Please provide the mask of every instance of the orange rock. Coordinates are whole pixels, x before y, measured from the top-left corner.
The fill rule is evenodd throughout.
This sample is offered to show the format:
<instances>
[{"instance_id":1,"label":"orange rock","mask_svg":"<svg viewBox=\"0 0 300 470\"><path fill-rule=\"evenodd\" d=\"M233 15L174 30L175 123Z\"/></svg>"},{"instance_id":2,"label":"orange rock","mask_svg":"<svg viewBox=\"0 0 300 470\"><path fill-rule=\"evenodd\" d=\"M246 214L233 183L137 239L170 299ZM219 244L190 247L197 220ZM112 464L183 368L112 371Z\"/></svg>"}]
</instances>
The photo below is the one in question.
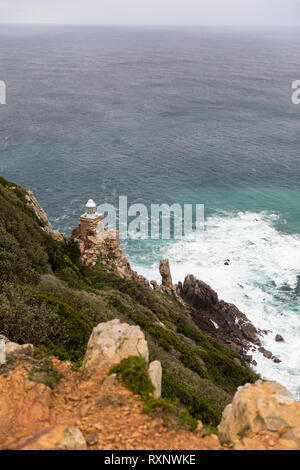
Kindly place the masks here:
<instances>
[{"instance_id":1,"label":"orange rock","mask_svg":"<svg viewBox=\"0 0 300 470\"><path fill-rule=\"evenodd\" d=\"M60 426L56 427L52 426L42 430L29 437L25 440L19 443L14 449L17 450L86 450L86 442L79 429Z\"/></svg>"},{"instance_id":2,"label":"orange rock","mask_svg":"<svg viewBox=\"0 0 300 470\"><path fill-rule=\"evenodd\" d=\"M286 430L286 426L283 425L279 427L278 430L278 434L281 436L286 433L287 429Z\"/></svg>"}]
</instances>

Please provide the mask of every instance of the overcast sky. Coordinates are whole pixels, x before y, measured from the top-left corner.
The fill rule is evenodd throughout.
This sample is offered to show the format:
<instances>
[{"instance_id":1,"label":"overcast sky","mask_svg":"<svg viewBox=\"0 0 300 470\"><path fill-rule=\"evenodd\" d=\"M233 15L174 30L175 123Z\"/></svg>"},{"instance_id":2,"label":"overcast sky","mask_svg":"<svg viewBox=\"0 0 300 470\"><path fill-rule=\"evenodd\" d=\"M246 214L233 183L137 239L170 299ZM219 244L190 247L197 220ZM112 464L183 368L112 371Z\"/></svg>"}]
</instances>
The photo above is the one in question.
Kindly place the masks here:
<instances>
[{"instance_id":1,"label":"overcast sky","mask_svg":"<svg viewBox=\"0 0 300 470\"><path fill-rule=\"evenodd\" d=\"M161 25L300 25L300 0L0 0L0 23L77 23Z\"/></svg>"}]
</instances>

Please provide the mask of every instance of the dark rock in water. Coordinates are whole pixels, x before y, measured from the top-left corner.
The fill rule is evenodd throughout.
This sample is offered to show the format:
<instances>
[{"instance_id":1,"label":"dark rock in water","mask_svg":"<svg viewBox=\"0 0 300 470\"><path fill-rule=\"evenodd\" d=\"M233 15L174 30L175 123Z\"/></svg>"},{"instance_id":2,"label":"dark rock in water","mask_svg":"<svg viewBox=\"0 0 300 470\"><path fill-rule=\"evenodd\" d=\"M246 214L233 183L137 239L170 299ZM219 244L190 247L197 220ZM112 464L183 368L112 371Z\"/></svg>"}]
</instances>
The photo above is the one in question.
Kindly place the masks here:
<instances>
[{"instance_id":1,"label":"dark rock in water","mask_svg":"<svg viewBox=\"0 0 300 470\"><path fill-rule=\"evenodd\" d=\"M273 355L272 359L274 363L281 363L282 362L278 357L274 356Z\"/></svg>"},{"instance_id":2,"label":"dark rock in water","mask_svg":"<svg viewBox=\"0 0 300 470\"><path fill-rule=\"evenodd\" d=\"M223 264L228 266L230 264L230 260L228 259L227 259L223 262L225 263Z\"/></svg>"},{"instance_id":3,"label":"dark rock in water","mask_svg":"<svg viewBox=\"0 0 300 470\"><path fill-rule=\"evenodd\" d=\"M269 351L262 347L261 347L257 350L263 354L263 356L269 359L273 358L272 357L272 352Z\"/></svg>"},{"instance_id":4,"label":"dark rock in water","mask_svg":"<svg viewBox=\"0 0 300 470\"><path fill-rule=\"evenodd\" d=\"M253 361L253 356L251 355L244 355L244 360L249 363L252 363Z\"/></svg>"},{"instance_id":5,"label":"dark rock in water","mask_svg":"<svg viewBox=\"0 0 300 470\"><path fill-rule=\"evenodd\" d=\"M298 294L300 294L300 275L297 275L297 285L295 289L295 293Z\"/></svg>"},{"instance_id":6,"label":"dark rock in water","mask_svg":"<svg viewBox=\"0 0 300 470\"><path fill-rule=\"evenodd\" d=\"M290 292L294 290L286 283L282 285L279 289L284 292Z\"/></svg>"},{"instance_id":7,"label":"dark rock in water","mask_svg":"<svg viewBox=\"0 0 300 470\"><path fill-rule=\"evenodd\" d=\"M244 358L251 349L261 345L259 337L262 333L256 329L245 315L234 305L219 300L216 292L207 284L192 275L188 275L185 279L183 285L178 287L178 291L188 310L196 324L202 329L234 352L241 354ZM220 328L215 328L213 324L217 324Z\"/></svg>"},{"instance_id":8,"label":"dark rock in water","mask_svg":"<svg viewBox=\"0 0 300 470\"><path fill-rule=\"evenodd\" d=\"M249 322L241 325L241 328L243 332L247 339L249 339L251 342L256 343L258 339L257 335L257 331L255 327Z\"/></svg>"},{"instance_id":9,"label":"dark rock in water","mask_svg":"<svg viewBox=\"0 0 300 470\"><path fill-rule=\"evenodd\" d=\"M275 341L278 342L284 342L285 341L283 337L281 335L277 334L275 337Z\"/></svg>"}]
</instances>

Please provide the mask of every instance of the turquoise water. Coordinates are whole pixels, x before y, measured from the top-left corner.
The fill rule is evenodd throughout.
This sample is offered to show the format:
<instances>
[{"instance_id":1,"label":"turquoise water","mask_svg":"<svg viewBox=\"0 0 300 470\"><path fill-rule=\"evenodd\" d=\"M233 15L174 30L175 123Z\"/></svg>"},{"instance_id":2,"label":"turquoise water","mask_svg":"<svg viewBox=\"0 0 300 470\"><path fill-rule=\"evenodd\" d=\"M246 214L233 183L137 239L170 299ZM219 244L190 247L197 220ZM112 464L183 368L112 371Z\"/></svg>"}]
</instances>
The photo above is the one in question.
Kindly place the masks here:
<instances>
[{"instance_id":1,"label":"turquoise water","mask_svg":"<svg viewBox=\"0 0 300 470\"><path fill-rule=\"evenodd\" d=\"M174 281L183 280L186 274L192 273L212 285L224 300L235 303L260 328L272 330L265 339L265 346L281 357L283 363L276 365L257 355L258 371L266 377L276 379L284 384L300 399L300 373L299 340L300 326L299 297L296 291L297 277L300 271L300 218L299 213L300 191L299 129L300 106L291 105L291 82L299 78L299 54L295 45L299 43L300 32L293 30L257 30L114 28L61 26L19 27L0 26L0 80L6 80L8 105L0 107L0 174L33 190L56 228L69 233L76 224L87 200L92 197L98 203L108 202L117 205L119 195L127 195L129 204L138 203L199 203L205 204L206 228L205 233L193 235L182 241L154 241L130 240L124 243L125 251L136 270L152 279L159 279L158 264L161 257L169 257ZM285 337L286 343L275 343L274 336L278 332ZM230 259L229 267L224 265L224 259Z\"/></svg>"}]
</instances>

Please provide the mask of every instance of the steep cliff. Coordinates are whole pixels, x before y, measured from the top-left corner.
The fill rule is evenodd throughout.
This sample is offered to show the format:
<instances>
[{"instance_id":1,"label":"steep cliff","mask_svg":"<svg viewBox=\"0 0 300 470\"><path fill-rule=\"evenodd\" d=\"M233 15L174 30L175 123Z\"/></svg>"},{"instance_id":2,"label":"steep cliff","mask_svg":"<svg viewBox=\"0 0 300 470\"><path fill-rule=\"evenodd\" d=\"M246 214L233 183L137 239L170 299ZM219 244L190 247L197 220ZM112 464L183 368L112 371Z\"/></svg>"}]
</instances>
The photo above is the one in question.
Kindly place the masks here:
<instances>
[{"instance_id":1,"label":"steep cliff","mask_svg":"<svg viewBox=\"0 0 300 470\"><path fill-rule=\"evenodd\" d=\"M191 308L187 309L176 293L169 288L153 290L136 275L127 276L119 272L111 252L100 251L103 256L96 256L95 263L84 263L82 259L83 252L74 236L69 240L53 235L46 221L28 200L28 191L1 178L0 183L0 332L10 340L21 344L32 343L36 348L36 355L54 355L61 360L70 360L75 370L80 367L92 329L99 323L115 319L140 326L145 334L149 347L150 361L159 360L163 367L162 395L172 400L176 398L189 408L194 417L214 426L219 423L223 409L231 400L238 386L258 379L240 355L213 338L197 320Z\"/></svg>"}]
</instances>

